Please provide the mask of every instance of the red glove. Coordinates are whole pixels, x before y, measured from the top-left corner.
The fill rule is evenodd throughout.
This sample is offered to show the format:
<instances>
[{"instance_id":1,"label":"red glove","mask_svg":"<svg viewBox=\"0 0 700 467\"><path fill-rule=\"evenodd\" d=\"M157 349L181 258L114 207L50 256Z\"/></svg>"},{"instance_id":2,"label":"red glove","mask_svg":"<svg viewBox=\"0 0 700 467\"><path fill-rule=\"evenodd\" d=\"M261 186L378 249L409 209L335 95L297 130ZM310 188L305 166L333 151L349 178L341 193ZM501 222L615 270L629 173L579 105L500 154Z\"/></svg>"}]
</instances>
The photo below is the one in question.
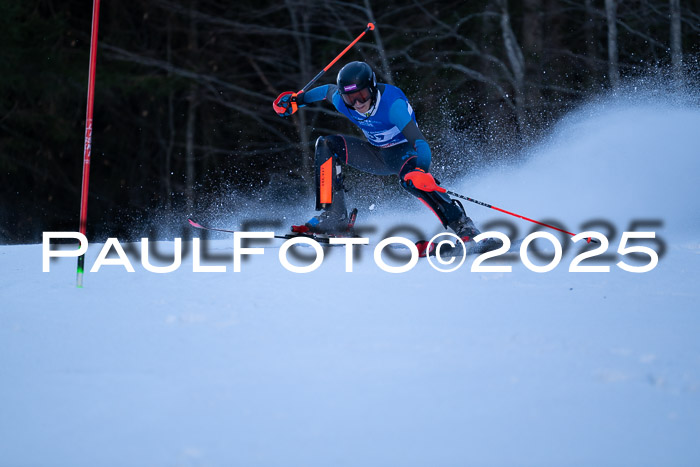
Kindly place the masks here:
<instances>
[{"instance_id":1,"label":"red glove","mask_svg":"<svg viewBox=\"0 0 700 467\"><path fill-rule=\"evenodd\" d=\"M404 181L412 183L414 187L420 190L428 192L438 191L438 192L444 193L448 190L439 186L438 186L432 175L418 168L411 172L410 172L404 176Z\"/></svg>"},{"instance_id":2,"label":"red glove","mask_svg":"<svg viewBox=\"0 0 700 467\"><path fill-rule=\"evenodd\" d=\"M297 102L298 96L302 93L297 93L290 91L288 91L281 94L277 97L273 103L273 107L276 113L282 117L285 117L291 115L297 111L300 106Z\"/></svg>"}]
</instances>

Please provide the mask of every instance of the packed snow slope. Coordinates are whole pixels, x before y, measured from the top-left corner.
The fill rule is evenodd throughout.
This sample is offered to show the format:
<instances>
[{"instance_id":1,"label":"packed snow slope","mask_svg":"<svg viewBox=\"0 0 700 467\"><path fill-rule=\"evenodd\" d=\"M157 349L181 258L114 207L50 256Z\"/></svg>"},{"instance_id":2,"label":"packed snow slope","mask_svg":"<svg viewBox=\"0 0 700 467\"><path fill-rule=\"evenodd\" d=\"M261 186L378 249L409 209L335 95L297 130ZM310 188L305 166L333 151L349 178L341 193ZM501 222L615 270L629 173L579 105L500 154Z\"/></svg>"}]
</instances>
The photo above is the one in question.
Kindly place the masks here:
<instances>
[{"instance_id":1,"label":"packed snow slope","mask_svg":"<svg viewBox=\"0 0 700 467\"><path fill-rule=\"evenodd\" d=\"M484 263L512 265L512 272L470 272L473 256L457 272L441 273L422 260L407 274L384 273L372 259L373 247L384 232L381 228L348 274L342 247L328 249L321 267L307 275L289 272L278 262L280 240L258 243L266 252L243 261L241 273L233 273L232 240L221 237L208 243L209 265L226 266L226 272L194 273L192 253L185 254L180 269L164 275L145 271L138 254L128 254L136 272L111 264L85 276L85 288L75 288L75 259L56 259L47 274L42 272L42 245L0 246L0 465L105 466L250 466L665 465L700 464L700 291L700 204L697 185L700 168L700 111L697 106L647 98L593 103L564 119L545 143L530 149L525 162L462 181L456 191L532 218L555 220L574 232L590 221L606 222L615 228L605 260L582 265L610 265L610 272L569 273L569 265L580 247L570 247L558 267L540 274L526 268L516 254L510 260ZM623 271L615 263L645 264L616 253L622 232L639 219L658 237L649 247L666 250L654 270L639 274ZM435 218L417 203L414 212L370 217L383 227L404 221L435 227ZM508 217L471 204L468 212L481 224ZM86 265L91 268L103 246L95 243L88 251ZM159 242L154 249L172 256L174 242ZM514 220L523 237L532 227L524 221ZM539 249L552 250L542 239ZM290 259L301 266L310 260ZM532 258L540 266L550 260Z\"/></svg>"}]
</instances>

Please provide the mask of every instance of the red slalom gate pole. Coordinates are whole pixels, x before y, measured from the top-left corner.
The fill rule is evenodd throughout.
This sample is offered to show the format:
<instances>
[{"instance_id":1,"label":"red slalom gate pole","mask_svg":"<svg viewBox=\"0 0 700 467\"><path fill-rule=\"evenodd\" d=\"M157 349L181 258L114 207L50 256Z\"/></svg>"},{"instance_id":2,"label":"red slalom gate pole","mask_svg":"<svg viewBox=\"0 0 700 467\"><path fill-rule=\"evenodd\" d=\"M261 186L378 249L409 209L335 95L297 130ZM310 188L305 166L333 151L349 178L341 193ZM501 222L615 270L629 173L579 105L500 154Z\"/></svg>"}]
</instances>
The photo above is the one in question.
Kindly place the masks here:
<instances>
[{"instance_id":1,"label":"red slalom gate pole","mask_svg":"<svg viewBox=\"0 0 700 467\"><path fill-rule=\"evenodd\" d=\"M573 238L576 234L564 230L548 224L544 223L538 221L494 206L484 202L480 201L474 199L448 190L446 193L459 198L482 206L487 207L512 216L546 227L557 231L571 235ZM601 243L597 240L589 237L587 240L588 243Z\"/></svg>"},{"instance_id":2,"label":"red slalom gate pole","mask_svg":"<svg viewBox=\"0 0 700 467\"><path fill-rule=\"evenodd\" d=\"M88 195L92 137L93 115L94 93L96 70L96 60L98 36L99 10L100 0L93 0L92 32L91 39L89 73L85 135L81 196L80 223L79 230L81 234L86 235ZM82 288L83 284L84 263L85 259L84 255L78 256L77 273L77 287Z\"/></svg>"}]
</instances>

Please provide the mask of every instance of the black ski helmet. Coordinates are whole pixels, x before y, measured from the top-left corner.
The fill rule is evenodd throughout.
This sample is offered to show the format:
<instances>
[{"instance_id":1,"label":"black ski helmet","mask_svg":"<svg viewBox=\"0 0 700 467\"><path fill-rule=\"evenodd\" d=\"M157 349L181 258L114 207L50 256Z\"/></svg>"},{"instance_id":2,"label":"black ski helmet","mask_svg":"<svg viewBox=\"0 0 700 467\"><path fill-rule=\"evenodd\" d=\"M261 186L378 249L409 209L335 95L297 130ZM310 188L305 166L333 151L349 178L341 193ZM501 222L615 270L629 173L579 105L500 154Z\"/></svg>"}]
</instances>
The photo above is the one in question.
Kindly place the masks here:
<instances>
[{"instance_id":1,"label":"black ski helmet","mask_svg":"<svg viewBox=\"0 0 700 467\"><path fill-rule=\"evenodd\" d=\"M377 83L375 74L372 69L367 63L358 61L347 63L339 72L337 78L337 83L338 91L341 95L354 93L367 88L370 92L373 102L376 101L377 89Z\"/></svg>"}]
</instances>

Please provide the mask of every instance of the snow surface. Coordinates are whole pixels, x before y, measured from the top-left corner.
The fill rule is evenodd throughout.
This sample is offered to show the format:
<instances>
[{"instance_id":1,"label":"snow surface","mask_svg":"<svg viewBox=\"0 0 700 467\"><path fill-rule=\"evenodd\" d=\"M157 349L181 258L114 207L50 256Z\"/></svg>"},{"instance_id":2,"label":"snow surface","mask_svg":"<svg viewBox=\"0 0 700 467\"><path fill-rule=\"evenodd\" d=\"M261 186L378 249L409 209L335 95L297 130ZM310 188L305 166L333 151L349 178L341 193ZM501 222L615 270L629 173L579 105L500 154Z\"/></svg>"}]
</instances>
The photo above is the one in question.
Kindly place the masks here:
<instances>
[{"instance_id":1,"label":"snow surface","mask_svg":"<svg viewBox=\"0 0 700 467\"><path fill-rule=\"evenodd\" d=\"M615 266L621 255L599 264L611 265L610 273L570 273L567 268L578 248L570 248L558 268L542 274L530 271L515 257L512 273L474 273L469 270L473 257L457 273L439 273L423 260L407 274L389 274L377 268L366 245L352 273L345 273L343 249L330 248L320 269L308 274L289 273L278 263L279 240L266 243L265 254L245 260L240 273L232 272L232 241L223 236L207 244L215 258L207 264L226 265L226 273L193 273L191 253L176 272L159 275L143 270L138 255L130 254L136 273L112 265L85 275L85 288L75 288L75 259L55 259L48 274L42 272L42 245L0 246L0 465L74 466L243 466L670 465L700 465L700 224L700 204L697 187L700 170L700 110L691 104L668 103L661 98L596 102L566 117L544 143L531 149L527 163L497 169L456 186L456 191L530 217L556 219L575 231L592 219L606 219L618 229L608 251L616 252L620 235L634 219L663 221L654 231L668 247L655 270L644 274L627 273ZM466 208L479 224L495 218L493 210L471 205ZM417 204L410 221L435 226L435 219ZM387 225L407 220L396 214L371 217ZM90 268L103 245L91 244L86 263ZM166 255L173 251L174 242L158 242L156 249ZM524 235L530 224L515 220Z\"/></svg>"}]
</instances>

